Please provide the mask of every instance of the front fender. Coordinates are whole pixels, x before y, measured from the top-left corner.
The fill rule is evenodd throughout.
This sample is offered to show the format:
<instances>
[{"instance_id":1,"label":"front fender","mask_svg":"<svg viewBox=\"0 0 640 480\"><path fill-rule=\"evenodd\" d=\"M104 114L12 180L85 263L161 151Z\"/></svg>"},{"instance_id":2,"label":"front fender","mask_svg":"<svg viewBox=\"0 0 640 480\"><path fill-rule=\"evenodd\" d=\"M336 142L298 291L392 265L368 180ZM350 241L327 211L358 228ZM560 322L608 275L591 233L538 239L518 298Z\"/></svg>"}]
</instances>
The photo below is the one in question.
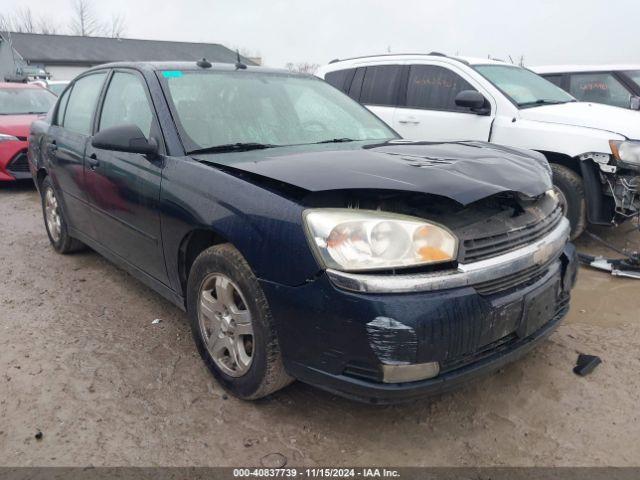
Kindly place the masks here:
<instances>
[{"instance_id":1,"label":"front fender","mask_svg":"<svg viewBox=\"0 0 640 480\"><path fill-rule=\"evenodd\" d=\"M571 157L576 157L588 152L611 154L609 140L622 140L626 138L619 134L600 129L521 119L515 117L511 118L497 117L491 142L533 150L554 152Z\"/></svg>"},{"instance_id":2,"label":"front fender","mask_svg":"<svg viewBox=\"0 0 640 480\"><path fill-rule=\"evenodd\" d=\"M258 278L293 286L302 284L317 273L319 268L308 245L302 224L302 206L277 194L226 173L214 167L200 163L190 158L167 157L161 185L162 238L166 264L172 287L180 292L180 271L179 266L180 248L184 238L194 229L209 230L233 244L243 255Z\"/></svg>"}]
</instances>

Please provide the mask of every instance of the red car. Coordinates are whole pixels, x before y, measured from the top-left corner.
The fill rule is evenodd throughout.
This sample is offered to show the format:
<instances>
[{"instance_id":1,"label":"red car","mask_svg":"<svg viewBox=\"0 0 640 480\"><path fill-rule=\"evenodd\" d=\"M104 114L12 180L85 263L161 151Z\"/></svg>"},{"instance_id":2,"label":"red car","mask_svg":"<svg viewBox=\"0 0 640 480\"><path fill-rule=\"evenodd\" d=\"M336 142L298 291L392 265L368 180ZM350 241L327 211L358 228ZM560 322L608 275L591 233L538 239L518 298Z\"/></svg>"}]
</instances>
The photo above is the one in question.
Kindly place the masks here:
<instances>
[{"instance_id":1,"label":"red car","mask_svg":"<svg viewBox=\"0 0 640 480\"><path fill-rule=\"evenodd\" d=\"M12 181L31 178L27 160L28 136L31 123L48 112L55 102L57 97L52 93L45 89L36 85L32 85L16 83L0 83L0 182Z\"/></svg>"}]
</instances>

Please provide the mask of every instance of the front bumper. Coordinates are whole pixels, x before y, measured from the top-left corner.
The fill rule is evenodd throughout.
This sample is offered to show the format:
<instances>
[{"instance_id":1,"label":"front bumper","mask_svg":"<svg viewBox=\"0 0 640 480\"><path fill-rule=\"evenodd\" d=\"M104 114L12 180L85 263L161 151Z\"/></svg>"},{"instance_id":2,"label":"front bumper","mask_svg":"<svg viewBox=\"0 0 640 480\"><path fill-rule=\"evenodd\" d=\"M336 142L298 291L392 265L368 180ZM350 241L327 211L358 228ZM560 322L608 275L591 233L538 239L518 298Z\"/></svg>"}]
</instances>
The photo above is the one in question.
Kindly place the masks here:
<instances>
[{"instance_id":1,"label":"front bumper","mask_svg":"<svg viewBox=\"0 0 640 480\"><path fill-rule=\"evenodd\" d=\"M499 292L488 291L470 284L444 289L415 288L398 292L358 291L337 287L327 272L303 286L289 287L265 281L261 282L276 322L285 365L288 372L298 379L344 396L374 403L392 403L446 391L477 376L491 372L521 356L553 331L568 311L570 291L575 282L577 264L575 249L564 239L552 243L557 250L541 248L534 256L544 267L534 279L528 277L520 284L501 284ZM441 374L431 379L401 383L382 383L382 365L410 364L438 362ZM403 329L376 330L371 328L372 321L380 318L391 319ZM550 262L541 262L551 254ZM381 277L394 281L391 276Z\"/></svg>"},{"instance_id":2,"label":"front bumper","mask_svg":"<svg viewBox=\"0 0 640 480\"><path fill-rule=\"evenodd\" d=\"M27 179L31 179L31 174L29 170L27 159L27 154L28 142L22 141L13 141L0 143L0 182L4 182Z\"/></svg>"}]
</instances>

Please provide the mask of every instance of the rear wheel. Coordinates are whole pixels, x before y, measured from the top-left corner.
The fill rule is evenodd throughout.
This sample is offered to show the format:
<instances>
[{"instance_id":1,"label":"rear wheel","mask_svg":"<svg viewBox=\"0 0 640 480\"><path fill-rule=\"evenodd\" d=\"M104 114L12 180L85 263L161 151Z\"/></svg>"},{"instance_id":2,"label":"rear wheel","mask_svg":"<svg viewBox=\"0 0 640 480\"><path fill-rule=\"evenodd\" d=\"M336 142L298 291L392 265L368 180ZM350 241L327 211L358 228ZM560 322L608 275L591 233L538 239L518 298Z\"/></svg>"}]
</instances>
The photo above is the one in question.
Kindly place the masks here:
<instances>
[{"instance_id":1,"label":"rear wheel","mask_svg":"<svg viewBox=\"0 0 640 480\"><path fill-rule=\"evenodd\" d=\"M586 227L586 203L582 178L576 172L562 165L550 163L553 173L553 179L554 189L559 199L560 204L571 225L571 240L575 239L583 233Z\"/></svg>"},{"instance_id":2,"label":"rear wheel","mask_svg":"<svg viewBox=\"0 0 640 480\"><path fill-rule=\"evenodd\" d=\"M73 252L84 248L84 244L69 235L67 224L64 214L55 191L49 177L45 177L41 184L40 188L44 221L47 233L51 244L58 253L64 254Z\"/></svg>"},{"instance_id":3,"label":"rear wheel","mask_svg":"<svg viewBox=\"0 0 640 480\"><path fill-rule=\"evenodd\" d=\"M255 276L244 258L234 247L228 244L212 246L200 254L194 262L189 275L187 290L187 304L193 337L199 352L205 363L224 388L241 399L258 399L278 390L294 381L285 371L273 320L264 294Z\"/></svg>"}]
</instances>

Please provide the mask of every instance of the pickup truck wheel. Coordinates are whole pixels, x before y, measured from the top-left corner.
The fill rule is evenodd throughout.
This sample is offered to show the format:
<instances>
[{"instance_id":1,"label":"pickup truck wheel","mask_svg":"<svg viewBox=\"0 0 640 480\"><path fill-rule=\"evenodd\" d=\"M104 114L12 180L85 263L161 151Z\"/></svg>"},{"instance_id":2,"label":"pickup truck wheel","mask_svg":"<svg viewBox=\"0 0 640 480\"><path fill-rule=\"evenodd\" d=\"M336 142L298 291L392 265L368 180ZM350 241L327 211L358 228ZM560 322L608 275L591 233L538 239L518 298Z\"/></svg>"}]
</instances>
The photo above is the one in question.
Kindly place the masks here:
<instances>
[{"instance_id":1,"label":"pickup truck wheel","mask_svg":"<svg viewBox=\"0 0 640 480\"><path fill-rule=\"evenodd\" d=\"M586 227L586 203L582 178L572 170L561 165L551 163L550 165L553 172L553 177L554 189L558 195L560 203L563 209L565 216L569 219L571 226L571 240L574 240L582 234Z\"/></svg>"},{"instance_id":2,"label":"pickup truck wheel","mask_svg":"<svg viewBox=\"0 0 640 480\"><path fill-rule=\"evenodd\" d=\"M63 211L60 205L55 191L49 177L45 177L41 184L40 188L44 220L47 233L51 244L58 253L65 254L80 250L84 248L84 244L69 235L66 222Z\"/></svg>"},{"instance_id":3,"label":"pickup truck wheel","mask_svg":"<svg viewBox=\"0 0 640 480\"><path fill-rule=\"evenodd\" d=\"M238 397L247 400L258 399L279 390L293 381L284 368L274 324L266 298L256 278L243 256L229 243L208 248L197 257L190 271L187 289L187 308L193 335L197 348L206 365L226 390Z\"/></svg>"}]
</instances>

